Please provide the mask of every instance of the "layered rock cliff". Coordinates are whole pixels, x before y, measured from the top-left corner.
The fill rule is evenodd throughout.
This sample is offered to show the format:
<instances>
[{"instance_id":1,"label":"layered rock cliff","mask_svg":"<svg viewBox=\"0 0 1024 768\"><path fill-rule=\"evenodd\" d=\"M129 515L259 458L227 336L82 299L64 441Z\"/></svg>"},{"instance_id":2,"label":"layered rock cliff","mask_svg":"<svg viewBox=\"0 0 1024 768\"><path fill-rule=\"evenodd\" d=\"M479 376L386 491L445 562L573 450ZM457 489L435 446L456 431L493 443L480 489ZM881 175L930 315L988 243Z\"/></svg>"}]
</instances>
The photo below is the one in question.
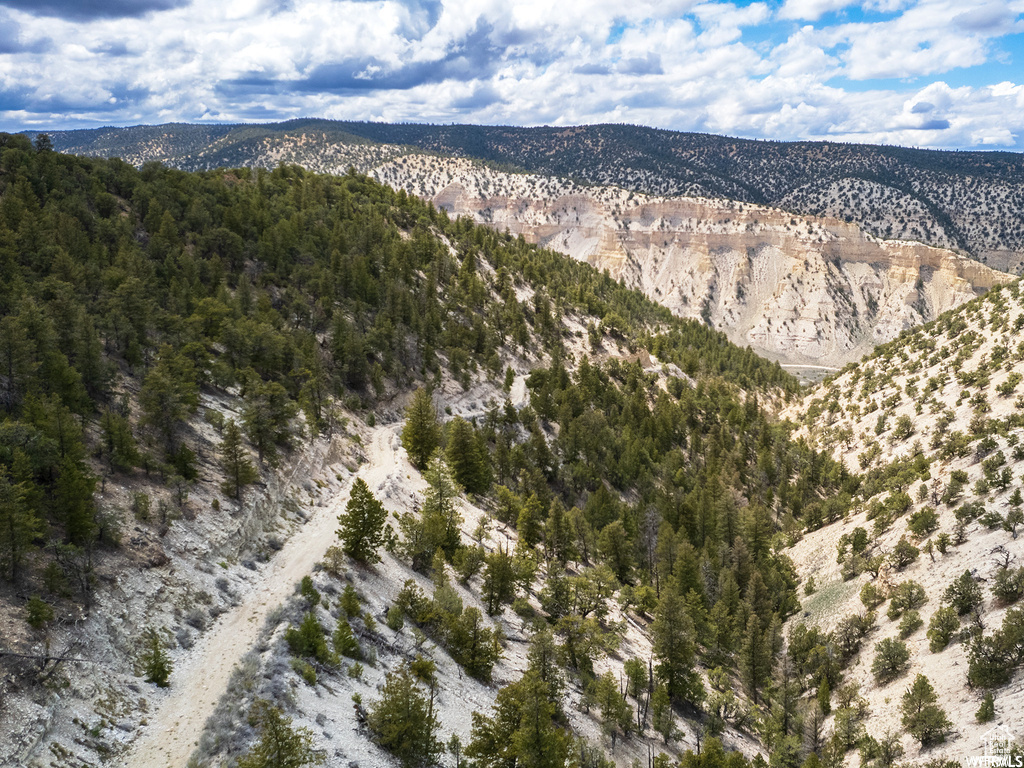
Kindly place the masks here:
<instances>
[{"instance_id":1,"label":"layered rock cliff","mask_svg":"<svg viewBox=\"0 0 1024 768\"><path fill-rule=\"evenodd\" d=\"M295 125L288 133L256 127L236 131L190 126L160 126L130 131L70 132L54 135L59 146L79 152L121 155L137 165L155 159L186 169L244 165L271 168L285 161L319 172L344 173L350 166L398 189L429 199L454 215L463 215L607 269L683 316L704 319L736 342L785 363L829 367L856 360L871 348L976 296L1010 276L952 252L911 240L885 240L868 232L920 238L941 246L956 242L920 199L862 179L821 180L810 199L803 191L772 197L788 208L815 211L819 216L804 215L733 199L689 196L712 187L655 183L658 169L602 171L604 161L596 148L589 179L610 179L623 186L581 185L558 176L502 172L482 163ZM1001 255L984 251L989 264L1018 269L1016 249ZM711 192L741 196L741 188ZM624 189L640 186L661 196ZM964 199L962 190L954 195L957 208ZM856 199L860 209L842 202Z\"/></svg>"},{"instance_id":2,"label":"layered rock cliff","mask_svg":"<svg viewBox=\"0 0 1024 768\"><path fill-rule=\"evenodd\" d=\"M798 216L776 209L733 201L691 197L652 197L612 187L587 187L548 177L501 173L470 162L408 155L373 168L376 178L430 200L451 214L466 216L600 267L686 317L701 318L728 334L731 340L788 363L834 366L855 360L875 346L970 299L1011 277L950 251L914 242L881 240L855 225L835 218Z\"/></svg>"}]
</instances>

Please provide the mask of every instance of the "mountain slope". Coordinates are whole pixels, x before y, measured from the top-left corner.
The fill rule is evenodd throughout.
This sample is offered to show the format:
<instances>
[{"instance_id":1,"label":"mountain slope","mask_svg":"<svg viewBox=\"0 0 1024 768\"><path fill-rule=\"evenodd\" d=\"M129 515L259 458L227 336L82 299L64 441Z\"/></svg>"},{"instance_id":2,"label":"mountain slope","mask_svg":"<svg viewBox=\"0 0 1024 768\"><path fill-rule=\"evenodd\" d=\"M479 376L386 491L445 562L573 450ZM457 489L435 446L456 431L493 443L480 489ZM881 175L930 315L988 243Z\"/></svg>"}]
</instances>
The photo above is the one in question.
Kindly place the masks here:
<instances>
[{"instance_id":1,"label":"mountain slope","mask_svg":"<svg viewBox=\"0 0 1024 768\"><path fill-rule=\"evenodd\" d=\"M230 710L196 759L219 765L252 748L255 696L313 722L351 748L389 761L346 703L328 729L310 712L316 700L355 690L374 706L377 682L402 668L439 669L445 727L466 734L464 691L485 716L500 693L522 696L523 645L545 649L543 685L528 677L552 740L597 762L605 751L620 765L660 746L653 713L671 741L673 723L685 730L687 746L712 733L749 754L759 750L750 730L766 729L733 689L768 698L780 622L797 608L792 564L778 551L775 536L853 480L836 463L793 440L771 412L799 389L792 376L705 326L682 319L590 267L447 214L360 175L322 176L295 167L198 173L59 155L20 136L0 135L0 254L6 279L0 287L0 392L0 614L4 761L17 765L71 765L123 758L144 729L174 722L177 680L192 680L204 636L227 656L256 643L242 659L243 686L229 689ZM320 553L300 546L330 523L371 444L397 429L414 388L434 389L429 445L445 459L407 469L400 450L366 470L396 529L379 571L335 551L280 611L269 605L287 589L274 582L263 606L257 591L278 573L293 579ZM472 492L440 526L432 515L461 496L452 484L428 497L447 461L456 480ZM343 621L367 653L361 671L328 639ZM623 700L616 681L626 664L655 674ZM228 675L223 667L204 680L211 690L194 700L208 707ZM350 613L341 581L347 571L359 587ZM267 633L251 633L248 621L267 615ZM165 679L164 655L185 675ZM489 753L479 726L468 737Z\"/></svg>"},{"instance_id":2,"label":"mountain slope","mask_svg":"<svg viewBox=\"0 0 1024 768\"><path fill-rule=\"evenodd\" d=\"M480 159L535 173L575 179L589 184L610 185L659 196L686 195L729 199L853 221L878 238L918 240L937 247L958 249L998 270L1018 272L1024 265L1024 161L1018 153L954 152L808 142L787 143L755 141L617 125L547 128L405 125L341 122L306 119L264 126L171 126L63 132L54 135L56 146L67 151L102 154L133 155L146 148L149 157L192 168L245 164L256 140L271 141L287 133L328 137L328 143L352 135L389 145L409 145L439 153Z\"/></svg>"},{"instance_id":3,"label":"mountain slope","mask_svg":"<svg viewBox=\"0 0 1024 768\"><path fill-rule=\"evenodd\" d=\"M705 197L654 197L608 186L585 186L554 176L502 172L482 163L416 153L395 144L373 144L317 120L285 126L257 126L240 129L169 126L55 135L58 144L80 152L119 153L137 165L155 158L183 168L248 165L272 168L280 162L295 162L318 172L343 173L350 165L387 184L429 200L454 215L465 215L499 230L506 230L604 269L684 317L700 319L727 333L732 341L793 365L842 366L903 330L930 319L1006 278L1001 274L950 252L911 243L877 240L856 225L833 218L797 217L774 208Z\"/></svg>"},{"instance_id":4,"label":"mountain slope","mask_svg":"<svg viewBox=\"0 0 1024 768\"><path fill-rule=\"evenodd\" d=\"M924 326L908 332L822 383L789 412L807 439L847 465L866 471L858 502L848 517L826 516L790 550L803 579L813 578L819 592L805 601L804 621L838 632L847 616L866 611L862 596L878 591L878 627L869 633L870 643L899 636L900 616L888 617L888 605L901 582L913 581L922 586L921 627L908 634L909 666L897 683L878 683L870 671L874 656L867 642L853 659L851 676L860 681L872 711L866 727L879 731L897 719L898 696L918 672L929 676L954 725L946 753L962 760L984 753L980 735L996 724L1016 729L1024 710L1018 670L1022 660L1006 648L1016 628L1024 540L1018 537L1021 527L1021 478L1024 473L1024 450L1021 446L1024 356L1018 333L1024 325L1024 302L1019 281L998 288ZM948 618L948 646L929 634L940 608L959 606ZM974 717L987 690L994 695L996 720L979 724ZM851 544L858 528L862 537L858 545ZM910 756L914 746L904 740Z\"/></svg>"},{"instance_id":5,"label":"mountain slope","mask_svg":"<svg viewBox=\"0 0 1024 768\"><path fill-rule=\"evenodd\" d=\"M848 222L826 218L794 217L775 208L695 197L652 197L613 187L585 187L549 177L503 173L474 163L407 154L371 169L370 174L383 182L434 202L439 207L586 261L637 288L682 317L703 320L727 334L732 341L788 363L819 366L842 365L869 352L875 346L1011 278L972 260L918 243L878 240Z\"/></svg>"}]
</instances>

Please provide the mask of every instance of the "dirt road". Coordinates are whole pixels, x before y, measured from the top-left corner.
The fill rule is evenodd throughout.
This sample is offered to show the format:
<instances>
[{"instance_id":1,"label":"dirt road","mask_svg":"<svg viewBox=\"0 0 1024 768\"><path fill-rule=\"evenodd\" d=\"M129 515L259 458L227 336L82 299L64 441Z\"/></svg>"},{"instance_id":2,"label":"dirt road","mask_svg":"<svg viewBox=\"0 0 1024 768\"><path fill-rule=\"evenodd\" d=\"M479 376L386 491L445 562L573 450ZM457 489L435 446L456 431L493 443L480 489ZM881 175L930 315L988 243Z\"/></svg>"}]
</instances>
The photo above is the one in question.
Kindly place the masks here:
<instances>
[{"instance_id":1,"label":"dirt road","mask_svg":"<svg viewBox=\"0 0 1024 768\"><path fill-rule=\"evenodd\" d=\"M268 614L289 597L302 577L310 573L316 563L336 540L337 517L349 499L347 488L327 506L314 508L313 516L285 544L269 564L259 574L254 588L238 606L228 611L198 642L186 661L175 668L170 680L170 694L149 719L149 723L127 755L124 764L133 768L184 768L197 743L205 722L226 689L232 669L255 643ZM399 454L401 424L378 427L372 432L367 450L367 461L358 473L374 491L391 478L406 471L409 465Z\"/></svg>"}]
</instances>

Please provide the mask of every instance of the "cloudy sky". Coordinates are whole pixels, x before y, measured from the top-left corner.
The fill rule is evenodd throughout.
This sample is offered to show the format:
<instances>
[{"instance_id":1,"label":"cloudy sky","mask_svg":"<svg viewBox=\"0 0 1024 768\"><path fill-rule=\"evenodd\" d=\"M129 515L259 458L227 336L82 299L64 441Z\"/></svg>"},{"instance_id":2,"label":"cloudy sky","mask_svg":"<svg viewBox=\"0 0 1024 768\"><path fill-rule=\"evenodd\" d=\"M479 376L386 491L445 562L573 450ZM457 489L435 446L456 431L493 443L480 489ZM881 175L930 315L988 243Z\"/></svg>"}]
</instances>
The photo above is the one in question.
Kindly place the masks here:
<instances>
[{"instance_id":1,"label":"cloudy sky","mask_svg":"<svg viewBox=\"0 0 1024 768\"><path fill-rule=\"evenodd\" d=\"M0 130L85 127L178 121L257 122L305 116L411 122L540 125L619 122L757 138L820 139L948 148L1024 149L1024 0L873 0L859 5L840 0L769 0L765 2L697 2L687 0L0 0Z\"/></svg>"}]
</instances>

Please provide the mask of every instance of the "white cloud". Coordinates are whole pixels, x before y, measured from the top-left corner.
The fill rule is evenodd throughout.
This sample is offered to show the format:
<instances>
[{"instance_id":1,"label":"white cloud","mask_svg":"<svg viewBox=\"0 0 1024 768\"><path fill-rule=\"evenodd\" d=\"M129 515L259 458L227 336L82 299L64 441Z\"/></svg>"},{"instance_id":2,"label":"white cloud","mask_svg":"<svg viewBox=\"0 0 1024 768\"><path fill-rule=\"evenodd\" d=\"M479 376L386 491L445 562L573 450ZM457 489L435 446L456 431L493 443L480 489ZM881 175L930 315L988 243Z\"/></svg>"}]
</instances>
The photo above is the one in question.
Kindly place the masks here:
<instances>
[{"instance_id":1,"label":"white cloud","mask_svg":"<svg viewBox=\"0 0 1024 768\"><path fill-rule=\"evenodd\" d=\"M824 14L842 9L854 4L852 0L786 0L779 12L779 17L785 19L815 21L821 18Z\"/></svg>"},{"instance_id":2,"label":"white cloud","mask_svg":"<svg viewBox=\"0 0 1024 768\"><path fill-rule=\"evenodd\" d=\"M1011 82L952 89L941 82L946 72L992 60L1002 36L1019 30L1024 0L992 1L972 9L955 0L922 0L887 21L790 28L789 19L813 20L850 5L840 0L787 0L774 19L768 3L746 5L699 0L567 3L533 0L508 5L504 0L295 0L287 4L258 0L232 0L224 3L193 4L134 18L70 20L9 11L12 34L0 40L0 124L3 128L196 120L266 120L308 115L345 119L534 124L614 121L778 139L821 138L944 146L1016 146L1024 130L1024 87ZM844 90L837 81L914 77L934 79L920 87ZM898 13L906 0L874 0L873 9ZM148 0L171 7L174 0Z\"/></svg>"}]
</instances>

